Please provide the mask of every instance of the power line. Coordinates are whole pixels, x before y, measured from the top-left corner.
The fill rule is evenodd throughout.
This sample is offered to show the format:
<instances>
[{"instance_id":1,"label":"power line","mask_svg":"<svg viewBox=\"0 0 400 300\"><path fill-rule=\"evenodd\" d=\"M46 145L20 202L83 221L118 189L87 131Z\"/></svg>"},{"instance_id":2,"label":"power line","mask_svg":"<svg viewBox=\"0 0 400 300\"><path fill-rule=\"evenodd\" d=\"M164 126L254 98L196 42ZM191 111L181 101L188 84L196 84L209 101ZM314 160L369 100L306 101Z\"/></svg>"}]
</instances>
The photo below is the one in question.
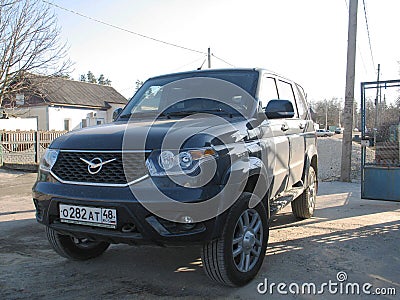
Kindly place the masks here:
<instances>
[{"instance_id":1,"label":"power line","mask_svg":"<svg viewBox=\"0 0 400 300\"><path fill-rule=\"evenodd\" d=\"M108 23L83 14L61 6L50 2L45 0L42 0L43 2L60 9L74 14L101 24L114 28L128 33L160 43L178 48L189 51L203 54L207 54L205 52L190 48L176 44L168 42L155 38L139 33Z\"/></svg>"},{"instance_id":2,"label":"power line","mask_svg":"<svg viewBox=\"0 0 400 300\"><path fill-rule=\"evenodd\" d=\"M370 35L368 20L366 7L365 2L365 0L361 1L363 2L364 15L365 17L366 27L368 38L370 51L373 67L375 71L375 64L372 49Z\"/></svg>"},{"instance_id":3,"label":"power line","mask_svg":"<svg viewBox=\"0 0 400 300\"><path fill-rule=\"evenodd\" d=\"M236 67L234 65L228 62L223 59L218 57L213 54L211 54L212 56L221 61L225 63L226 64L231 65L229 66Z\"/></svg>"},{"instance_id":4,"label":"power line","mask_svg":"<svg viewBox=\"0 0 400 300\"><path fill-rule=\"evenodd\" d=\"M203 59L204 59L205 55L202 55L201 57L194 60L179 67L172 70L170 71L173 72L178 71L178 70L187 66L190 65L194 64L194 63L199 61Z\"/></svg>"}]
</instances>

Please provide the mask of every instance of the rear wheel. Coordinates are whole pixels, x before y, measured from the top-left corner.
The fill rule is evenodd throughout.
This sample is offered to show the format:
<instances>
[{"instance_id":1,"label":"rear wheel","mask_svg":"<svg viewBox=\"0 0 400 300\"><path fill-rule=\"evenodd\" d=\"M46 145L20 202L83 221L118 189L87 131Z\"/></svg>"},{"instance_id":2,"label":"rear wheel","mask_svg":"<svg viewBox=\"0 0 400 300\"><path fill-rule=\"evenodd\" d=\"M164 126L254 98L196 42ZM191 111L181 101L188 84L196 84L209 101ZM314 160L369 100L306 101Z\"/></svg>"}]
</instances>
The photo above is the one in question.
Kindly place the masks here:
<instances>
[{"instance_id":1,"label":"rear wheel","mask_svg":"<svg viewBox=\"0 0 400 300\"><path fill-rule=\"evenodd\" d=\"M298 198L291 202L292 210L293 214L298 218L304 219L312 217L314 212L316 202L317 186L317 180L316 173L313 167L310 166L308 174L307 187L304 191Z\"/></svg>"},{"instance_id":2,"label":"rear wheel","mask_svg":"<svg viewBox=\"0 0 400 300\"><path fill-rule=\"evenodd\" d=\"M61 234L46 226L46 234L49 242L53 249L60 255L66 258L74 260L86 260L97 257L104 253L106 251L110 244L106 242L98 241L93 241L86 239L78 239L71 236Z\"/></svg>"},{"instance_id":3,"label":"rear wheel","mask_svg":"<svg viewBox=\"0 0 400 300\"><path fill-rule=\"evenodd\" d=\"M232 208L227 218L222 237L216 240L204 244L202 250L202 259L204 268L208 277L215 281L225 285L236 286L241 286L252 280L258 272L264 259L267 245L269 229L266 210L262 202L253 208L249 208L249 199L256 196L250 193L243 193L236 204Z\"/></svg>"}]
</instances>

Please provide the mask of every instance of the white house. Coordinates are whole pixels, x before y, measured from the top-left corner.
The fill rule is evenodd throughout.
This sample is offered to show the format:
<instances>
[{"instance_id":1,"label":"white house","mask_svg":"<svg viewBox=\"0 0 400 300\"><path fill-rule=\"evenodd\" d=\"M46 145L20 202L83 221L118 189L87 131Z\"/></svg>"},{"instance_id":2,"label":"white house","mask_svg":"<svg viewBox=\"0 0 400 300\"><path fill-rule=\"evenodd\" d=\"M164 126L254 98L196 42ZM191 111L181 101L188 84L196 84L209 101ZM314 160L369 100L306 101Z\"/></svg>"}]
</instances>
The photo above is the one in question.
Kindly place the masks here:
<instances>
[{"instance_id":1,"label":"white house","mask_svg":"<svg viewBox=\"0 0 400 300\"><path fill-rule=\"evenodd\" d=\"M113 113L117 108L124 107L128 100L117 92L113 87L77 81L56 77L47 77L33 76L29 81L25 92L21 93L3 101L3 109L7 112L10 117L37 118L37 130L69 130L111 122ZM30 82L35 87L33 91L29 89ZM41 80L40 84L33 82Z\"/></svg>"}]
</instances>

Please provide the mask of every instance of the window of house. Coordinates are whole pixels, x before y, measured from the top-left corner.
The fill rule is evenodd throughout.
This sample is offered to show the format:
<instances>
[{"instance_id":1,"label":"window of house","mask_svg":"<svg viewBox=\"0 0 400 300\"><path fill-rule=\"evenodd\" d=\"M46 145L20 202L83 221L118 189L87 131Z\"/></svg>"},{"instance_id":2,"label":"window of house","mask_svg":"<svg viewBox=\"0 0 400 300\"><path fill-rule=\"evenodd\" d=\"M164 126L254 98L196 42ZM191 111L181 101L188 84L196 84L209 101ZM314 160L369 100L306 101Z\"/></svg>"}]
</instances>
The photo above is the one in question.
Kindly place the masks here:
<instances>
[{"instance_id":1,"label":"window of house","mask_svg":"<svg viewBox=\"0 0 400 300\"><path fill-rule=\"evenodd\" d=\"M87 123L87 119L82 119L81 123L81 127L83 128L88 126Z\"/></svg>"},{"instance_id":2,"label":"window of house","mask_svg":"<svg viewBox=\"0 0 400 300\"><path fill-rule=\"evenodd\" d=\"M259 98L262 104L262 108L265 108L270 100L277 99L279 99L275 79L271 77L263 77L263 79L260 88L259 94Z\"/></svg>"},{"instance_id":3,"label":"window of house","mask_svg":"<svg viewBox=\"0 0 400 300\"><path fill-rule=\"evenodd\" d=\"M99 125L104 124L104 119L102 118L97 118L96 121L96 125Z\"/></svg>"},{"instance_id":4,"label":"window of house","mask_svg":"<svg viewBox=\"0 0 400 300\"><path fill-rule=\"evenodd\" d=\"M297 107L296 103L293 89L292 84L289 83L281 80L278 80L278 87L279 99L285 100L289 100L292 104L295 112L294 118L298 118Z\"/></svg>"},{"instance_id":5,"label":"window of house","mask_svg":"<svg viewBox=\"0 0 400 300\"><path fill-rule=\"evenodd\" d=\"M64 119L64 130L69 131L70 131L70 124L71 120L69 119Z\"/></svg>"}]
</instances>

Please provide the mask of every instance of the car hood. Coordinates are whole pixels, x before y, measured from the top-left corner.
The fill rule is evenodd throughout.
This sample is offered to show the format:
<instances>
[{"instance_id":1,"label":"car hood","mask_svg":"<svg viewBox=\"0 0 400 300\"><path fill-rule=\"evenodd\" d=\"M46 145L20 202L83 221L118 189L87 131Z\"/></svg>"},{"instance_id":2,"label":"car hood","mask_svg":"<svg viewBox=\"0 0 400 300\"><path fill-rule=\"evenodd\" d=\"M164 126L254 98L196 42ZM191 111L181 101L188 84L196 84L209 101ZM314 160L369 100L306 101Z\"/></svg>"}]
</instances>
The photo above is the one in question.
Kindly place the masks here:
<instances>
[{"instance_id":1,"label":"car hood","mask_svg":"<svg viewBox=\"0 0 400 300\"><path fill-rule=\"evenodd\" d=\"M143 119L126 122L117 122L100 126L90 127L73 131L62 136L53 141L51 148L70 150L149 150L173 147L175 149L182 147L199 147L210 146L218 144L235 142L248 138L248 134L246 126L247 121L242 118L236 117L229 119L224 119L220 117L207 115L208 116L196 116L177 119L171 119L147 120Z\"/></svg>"}]
</instances>

